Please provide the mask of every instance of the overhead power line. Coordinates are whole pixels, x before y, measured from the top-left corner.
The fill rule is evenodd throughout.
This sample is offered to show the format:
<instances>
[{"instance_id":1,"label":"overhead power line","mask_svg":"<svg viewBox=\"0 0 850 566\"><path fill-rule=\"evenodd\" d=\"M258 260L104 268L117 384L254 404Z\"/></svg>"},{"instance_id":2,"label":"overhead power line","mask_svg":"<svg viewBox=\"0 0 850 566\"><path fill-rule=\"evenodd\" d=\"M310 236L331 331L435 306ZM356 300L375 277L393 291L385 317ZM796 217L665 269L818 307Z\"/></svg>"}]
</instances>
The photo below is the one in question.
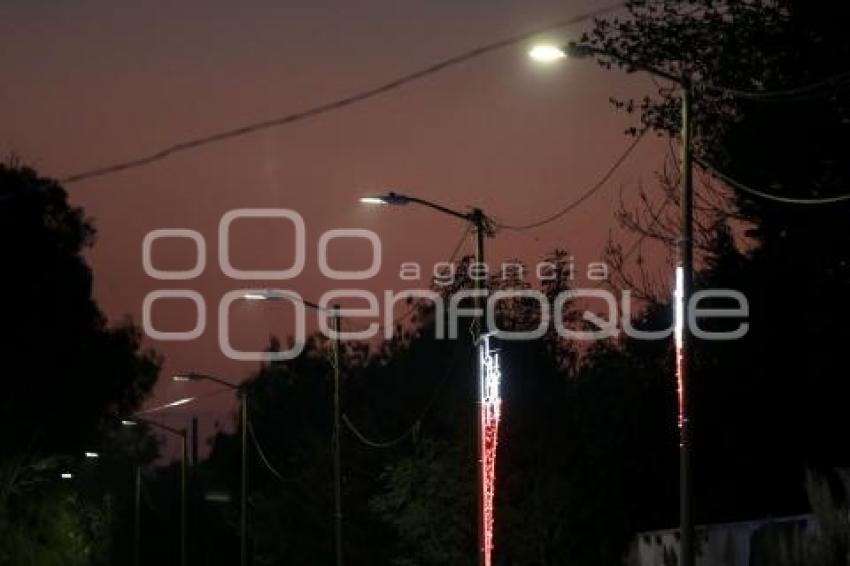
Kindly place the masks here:
<instances>
[{"instance_id":1,"label":"overhead power line","mask_svg":"<svg viewBox=\"0 0 850 566\"><path fill-rule=\"evenodd\" d=\"M465 227L450 256L446 263L452 264L457 258L472 228L470 223L465 226ZM414 303L404 312L394 318L393 323L393 328L416 311L416 304ZM381 328L385 327L382 323Z\"/></svg>"},{"instance_id":2,"label":"overhead power line","mask_svg":"<svg viewBox=\"0 0 850 566\"><path fill-rule=\"evenodd\" d=\"M249 418L248 425L248 430L253 444L261 460L269 472L280 481L289 482L297 480L306 477L307 473L300 473L293 477L286 477L280 473L267 457L256 436L253 426Z\"/></svg>"},{"instance_id":3,"label":"overhead power line","mask_svg":"<svg viewBox=\"0 0 850 566\"><path fill-rule=\"evenodd\" d=\"M706 89L730 95L737 98L760 100L799 99L803 97L817 97L831 94L836 90L849 86L847 82L850 78L850 71L844 71L821 80L805 85L785 89L759 90L750 91L708 84L703 85Z\"/></svg>"},{"instance_id":4,"label":"overhead power line","mask_svg":"<svg viewBox=\"0 0 850 566\"><path fill-rule=\"evenodd\" d=\"M742 192L764 199L780 203L802 205L821 205L832 204L840 202L850 201L850 193L830 197L802 198L787 197L773 194L750 187L734 179L703 159L695 157L695 161L699 164L711 174L733 188Z\"/></svg>"},{"instance_id":5,"label":"overhead power line","mask_svg":"<svg viewBox=\"0 0 850 566\"><path fill-rule=\"evenodd\" d=\"M396 446L416 431L420 426L422 421L426 416L436 401L440 392L455 368L461 350L459 341L455 341L453 353L445 372L433 390L429 399L411 425L407 428L399 435L393 439L388 441L377 441L369 438L360 431L351 421L347 415L343 414L342 419L348 428L361 443L369 447L379 449L387 449Z\"/></svg>"},{"instance_id":6,"label":"overhead power line","mask_svg":"<svg viewBox=\"0 0 850 566\"><path fill-rule=\"evenodd\" d=\"M369 447L379 449L387 449L396 446L412 434L418 425L418 421L396 438L389 441L378 441L372 440L367 437L356 428L347 415L343 413L342 419L345 424L360 442Z\"/></svg>"},{"instance_id":7,"label":"overhead power line","mask_svg":"<svg viewBox=\"0 0 850 566\"><path fill-rule=\"evenodd\" d=\"M376 86L339 99L286 115L236 127L216 133L179 142L147 155L69 175L59 181L69 184L144 166L164 159L172 155L210 144L250 134L262 130L291 124L332 112L359 103L400 88L406 85L423 79L446 69L503 48L523 42L539 34L566 27L615 11L625 6L624 1L607 7L587 12L578 16L556 22L534 30L495 41L442 60Z\"/></svg>"},{"instance_id":8,"label":"overhead power line","mask_svg":"<svg viewBox=\"0 0 850 566\"><path fill-rule=\"evenodd\" d=\"M639 132L633 141L597 182L576 199L557 212L541 219L527 224L514 225L498 222L494 222L495 226L499 228L517 231L522 231L537 228L557 220L575 209L601 189L633 151L644 137L647 131L645 128Z\"/></svg>"},{"instance_id":9,"label":"overhead power line","mask_svg":"<svg viewBox=\"0 0 850 566\"><path fill-rule=\"evenodd\" d=\"M462 249L467 237L473 228L468 223L464 228L462 233L446 263L452 264L457 259L458 255ZM408 308L398 315L392 321L392 325L393 329L402 321L406 319L417 311L417 306L415 302L408 307ZM342 324L352 331L363 331L367 329L363 327L359 327L343 316L340 320ZM384 330L387 328L383 322L378 325L379 329Z\"/></svg>"}]
</instances>

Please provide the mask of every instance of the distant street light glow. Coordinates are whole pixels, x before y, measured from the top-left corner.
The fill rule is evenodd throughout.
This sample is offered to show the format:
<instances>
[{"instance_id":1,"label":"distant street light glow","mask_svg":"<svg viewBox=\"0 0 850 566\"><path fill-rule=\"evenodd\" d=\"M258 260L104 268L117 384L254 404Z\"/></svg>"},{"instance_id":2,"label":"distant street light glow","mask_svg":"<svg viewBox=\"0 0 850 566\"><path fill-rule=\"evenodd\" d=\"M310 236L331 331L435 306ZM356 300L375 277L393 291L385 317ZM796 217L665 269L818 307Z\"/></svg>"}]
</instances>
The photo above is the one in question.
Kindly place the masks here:
<instances>
[{"instance_id":1,"label":"distant street light glow","mask_svg":"<svg viewBox=\"0 0 850 566\"><path fill-rule=\"evenodd\" d=\"M246 291L242 296L243 299L250 300L269 300L273 301L288 300L293 300L304 303L296 293L288 293L281 290L267 289L269 290L254 290Z\"/></svg>"},{"instance_id":2,"label":"distant street light glow","mask_svg":"<svg viewBox=\"0 0 850 566\"><path fill-rule=\"evenodd\" d=\"M195 397L185 397L153 408L142 411L137 414L143 415L161 411L166 409L183 405L193 402L195 399Z\"/></svg>"},{"instance_id":3,"label":"distant street light glow","mask_svg":"<svg viewBox=\"0 0 850 566\"><path fill-rule=\"evenodd\" d=\"M362 203L368 204L389 205L405 205L411 202L418 202L422 204L428 204L417 199L391 191L381 195L374 195L362 197L358 200Z\"/></svg>"},{"instance_id":4,"label":"distant street light glow","mask_svg":"<svg viewBox=\"0 0 850 566\"><path fill-rule=\"evenodd\" d=\"M84 453L84 454L86 458L93 459L99 458L99 453L90 451L88 451Z\"/></svg>"},{"instance_id":5,"label":"distant street light glow","mask_svg":"<svg viewBox=\"0 0 850 566\"><path fill-rule=\"evenodd\" d=\"M65 472L66 473L61 473L61 476L59 476L63 479L71 479L73 478L73 474Z\"/></svg>"},{"instance_id":6,"label":"distant street light glow","mask_svg":"<svg viewBox=\"0 0 850 566\"><path fill-rule=\"evenodd\" d=\"M546 63L552 62L566 57L566 54L564 50L554 45L536 45L528 53L531 58L537 62Z\"/></svg>"},{"instance_id":7,"label":"distant street light glow","mask_svg":"<svg viewBox=\"0 0 850 566\"><path fill-rule=\"evenodd\" d=\"M190 403L190 402L194 401L195 397L187 397L185 398L179 399L170 403L168 403L158 408L159 409L174 407Z\"/></svg>"}]
</instances>

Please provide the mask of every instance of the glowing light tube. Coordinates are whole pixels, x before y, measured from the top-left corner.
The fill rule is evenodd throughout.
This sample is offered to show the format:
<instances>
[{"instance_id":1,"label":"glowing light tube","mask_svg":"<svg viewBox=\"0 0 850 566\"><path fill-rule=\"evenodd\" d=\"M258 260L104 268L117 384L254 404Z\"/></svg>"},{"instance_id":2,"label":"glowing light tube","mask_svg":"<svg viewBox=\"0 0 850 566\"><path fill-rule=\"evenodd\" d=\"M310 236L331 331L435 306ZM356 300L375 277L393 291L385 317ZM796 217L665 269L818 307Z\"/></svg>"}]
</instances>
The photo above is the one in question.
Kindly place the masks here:
<instances>
[{"instance_id":1,"label":"glowing light tube","mask_svg":"<svg viewBox=\"0 0 850 566\"><path fill-rule=\"evenodd\" d=\"M481 481L483 514L481 527L483 536L484 566L491 566L493 545L494 508L496 461L501 404L500 391L501 374L498 352L490 348L490 336L484 334L479 345L481 380L480 418L481 444Z\"/></svg>"},{"instance_id":2,"label":"glowing light tube","mask_svg":"<svg viewBox=\"0 0 850 566\"><path fill-rule=\"evenodd\" d=\"M683 364L684 360L683 355L684 313L685 309L684 300L685 291L684 286L684 272L682 266L677 266L675 274L676 284L674 295L675 311L674 334L675 356L675 365L677 384L677 423L681 434L684 424L683 385L683 373L684 369Z\"/></svg>"}]
</instances>

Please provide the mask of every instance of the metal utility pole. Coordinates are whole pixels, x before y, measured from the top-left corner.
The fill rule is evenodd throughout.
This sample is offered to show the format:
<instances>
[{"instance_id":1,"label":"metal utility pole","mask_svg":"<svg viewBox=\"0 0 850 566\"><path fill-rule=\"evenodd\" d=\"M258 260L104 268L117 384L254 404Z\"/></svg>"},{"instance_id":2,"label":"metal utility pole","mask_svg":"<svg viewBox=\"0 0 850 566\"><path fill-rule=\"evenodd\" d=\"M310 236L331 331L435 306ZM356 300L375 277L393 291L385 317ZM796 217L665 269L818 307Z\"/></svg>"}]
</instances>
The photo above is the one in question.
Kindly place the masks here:
<instances>
[{"instance_id":1,"label":"metal utility pole","mask_svg":"<svg viewBox=\"0 0 850 566\"><path fill-rule=\"evenodd\" d=\"M477 508L476 529L478 533L478 562L480 566L489 566L491 551L491 528L485 510L485 493L487 482L484 460L485 445L483 424L484 372L480 337L488 328L484 309L487 288L486 283L486 270L481 267L484 263L484 240L491 232L487 217L481 209L477 208L468 213L459 212L446 207L420 198L390 192L384 195L362 197L360 201L367 204L392 205L405 205L413 203L427 207L447 215L461 219L472 224L474 229L475 255L476 266L474 280L475 299L474 304L479 314L475 318L474 323L477 331L474 335L476 342L475 346L479 349L477 383L473 390L478 396L473 405L475 409L474 422L476 453L476 461L478 469L477 486Z\"/></svg>"},{"instance_id":2,"label":"metal utility pole","mask_svg":"<svg viewBox=\"0 0 850 566\"><path fill-rule=\"evenodd\" d=\"M332 351L333 377L333 458L334 493L335 544L336 566L343 566L342 527L342 500L341 472L340 399L340 323L339 306L335 306L333 310L333 327L335 334Z\"/></svg>"},{"instance_id":3,"label":"metal utility pole","mask_svg":"<svg viewBox=\"0 0 850 566\"><path fill-rule=\"evenodd\" d=\"M207 374L191 372L173 376L174 381L209 380L233 389L240 395L242 416L241 431L241 478L240 519L240 544L241 566L248 566L248 488L248 436L250 423L248 401L248 391L245 384L236 385L226 380ZM339 359L339 305L333 308L334 320L334 328L338 335L333 342L334 384L334 408L333 431L334 472L336 560L337 565L341 566L343 562L342 553L342 524L339 425L340 420L339 389L340 374ZM243 298L253 300L267 300L271 301L292 300L294 296L271 290L252 290L244 294ZM298 297L298 301L308 307L321 312L328 311L316 303L304 300Z\"/></svg>"},{"instance_id":4,"label":"metal utility pole","mask_svg":"<svg viewBox=\"0 0 850 566\"><path fill-rule=\"evenodd\" d=\"M226 387L234 391L240 399L241 413L241 459L240 466L241 470L240 493L240 566L248 566L248 553L247 532L248 520L247 516L248 498L248 463L248 428L249 424L248 401L248 392L245 385L237 385L222 378L207 374L195 372L175 374L172 379L179 382L196 381L210 381ZM196 420L193 420L193 425L196 425Z\"/></svg>"},{"instance_id":5,"label":"metal utility pole","mask_svg":"<svg viewBox=\"0 0 850 566\"><path fill-rule=\"evenodd\" d=\"M473 405L475 409L476 452L477 484L478 488L477 501L478 562L480 566L487 566L489 538L487 534L490 528L487 522L485 511L485 494L486 484L484 460L484 433L482 419L482 403L484 382L482 378L484 370L482 366L482 358L479 351L477 358L478 362L476 381L473 391L477 393L477 397ZM487 233L486 218L482 210L476 208L471 212L470 219L474 226L476 270L474 280L474 288L476 292L475 305L478 312L475 322L477 328L474 336L476 350L481 347L480 340L482 332L486 332L485 300L482 291L486 292L487 287L480 271L485 260L484 255L484 243Z\"/></svg>"},{"instance_id":6,"label":"metal utility pole","mask_svg":"<svg viewBox=\"0 0 850 566\"><path fill-rule=\"evenodd\" d=\"M693 205L691 131L692 90L689 79L680 80L681 93L681 231L679 243L679 265L682 272L681 289L681 339L678 368L679 411L680 496L681 557L683 566L695 566L694 528L692 510L693 487L691 461L691 429L689 417L689 403L691 395L691 346L688 309L693 279Z\"/></svg>"},{"instance_id":7,"label":"metal utility pole","mask_svg":"<svg viewBox=\"0 0 850 566\"><path fill-rule=\"evenodd\" d=\"M142 471L141 464L136 464L135 469L134 502L133 547L133 566L139 566L140 562L141 524L141 493Z\"/></svg>"},{"instance_id":8,"label":"metal utility pole","mask_svg":"<svg viewBox=\"0 0 850 566\"><path fill-rule=\"evenodd\" d=\"M181 566L186 566L187 562L187 471L188 453L187 428L180 429L182 450L181 467L181 478L180 527L181 538L180 543L180 562Z\"/></svg>"},{"instance_id":9,"label":"metal utility pole","mask_svg":"<svg viewBox=\"0 0 850 566\"><path fill-rule=\"evenodd\" d=\"M186 427L179 429L154 421L134 416L132 419L121 419L122 425L127 426L134 426L140 422L168 432L179 437L181 441L181 460L180 481L181 485L180 506L180 566L187 566L187 466L189 456L188 451L188 432ZM140 540L139 533L139 508L140 472L137 466L136 532L133 534L136 542L135 564L138 565L139 544Z\"/></svg>"},{"instance_id":10,"label":"metal utility pole","mask_svg":"<svg viewBox=\"0 0 850 566\"><path fill-rule=\"evenodd\" d=\"M238 391L241 402L241 459L240 512L240 565L247 566L248 562L247 539L247 513L248 495L247 491L248 475L247 455L248 441L248 397L247 390L241 387Z\"/></svg>"},{"instance_id":11,"label":"metal utility pole","mask_svg":"<svg viewBox=\"0 0 850 566\"><path fill-rule=\"evenodd\" d=\"M693 198L692 175L693 164L692 153L692 83L689 76L672 74L661 68L649 67L620 54L571 41L564 49L551 46L539 46L529 52L531 57L542 62L551 62L565 57L586 58L598 55L614 59L633 70L641 70L677 84L681 93L681 179L680 210L681 214L680 237L678 243L676 314L676 369L678 408L680 496L680 562L682 566L695 566L694 528L692 508L693 490L691 458L691 425L689 419L689 403L692 392L690 380L691 372L691 343L688 319L688 309L693 280Z\"/></svg>"}]
</instances>

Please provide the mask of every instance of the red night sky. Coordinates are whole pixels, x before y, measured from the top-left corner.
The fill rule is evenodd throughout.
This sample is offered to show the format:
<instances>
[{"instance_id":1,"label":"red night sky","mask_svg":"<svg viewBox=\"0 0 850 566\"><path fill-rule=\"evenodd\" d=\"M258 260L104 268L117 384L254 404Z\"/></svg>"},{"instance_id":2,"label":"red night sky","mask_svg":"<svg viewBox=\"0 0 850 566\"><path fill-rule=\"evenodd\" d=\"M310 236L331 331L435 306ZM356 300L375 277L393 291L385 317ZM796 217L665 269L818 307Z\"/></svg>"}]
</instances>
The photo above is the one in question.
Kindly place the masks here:
<instances>
[{"instance_id":1,"label":"red night sky","mask_svg":"<svg viewBox=\"0 0 850 566\"><path fill-rule=\"evenodd\" d=\"M211 145L142 168L67 186L71 200L94 218L99 238L90 256L97 300L112 321L128 315L140 323L144 295L157 288L197 289L207 301L207 331L196 342L146 342L166 359L151 407L186 395L205 395L217 390L214 384L170 382L169 375L182 370L209 372L239 381L257 366L228 360L219 352L216 333L218 302L227 291L248 286L289 288L312 300L335 285L317 272L316 245L322 232L335 228L367 228L380 234L383 243L382 274L361 286L372 291L409 288L397 275L401 262L419 261L426 269L448 258L462 232L462 224L422 208L374 209L357 203L360 195L394 189L461 209L475 205L504 222L525 223L554 212L592 186L632 141L622 133L631 122L609 104L608 97L652 92L646 76L603 71L590 61L562 61L546 68L529 62L524 45L503 49L362 104L293 125ZM601 2L486 0L400 2L396 0L252 2L48 2L7 0L0 10L1 64L7 78L0 90L0 152L15 152L45 175L59 177L151 152L177 141L292 112L350 94L483 44L604 6ZM614 218L622 189L632 203L640 180L652 191L654 175L662 161L667 142L648 136L602 191L561 220L531 233L502 232L488 242L491 261L517 257L531 264L557 245L569 249L579 270L600 257L609 235L628 243L636 236L621 231ZM230 281L218 268L217 225L222 215L233 208L292 208L304 217L307 229L307 268L293 281ZM203 233L207 243L206 271L193 281L156 281L144 274L141 257L144 234L158 228L189 228ZM234 223L231 254L236 267L269 270L289 263L292 257L291 231L285 223L268 220ZM231 333L236 347L261 350L271 333L283 337L291 331L278 306L241 303L232 306ZM217 419L226 424L234 407L232 395L226 393L157 415L168 421L198 414L207 433ZM172 239L155 247L154 262L161 269L187 269L195 262L192 243ZM155 308L153 321L159 329L178 330L193 326L193 306L172 300ZM331 254L336 268L357 268L368 263L367 246L352 245ZM566 41L586 28L576 26L537 39Z\"/></svg>"}]
</instances>

